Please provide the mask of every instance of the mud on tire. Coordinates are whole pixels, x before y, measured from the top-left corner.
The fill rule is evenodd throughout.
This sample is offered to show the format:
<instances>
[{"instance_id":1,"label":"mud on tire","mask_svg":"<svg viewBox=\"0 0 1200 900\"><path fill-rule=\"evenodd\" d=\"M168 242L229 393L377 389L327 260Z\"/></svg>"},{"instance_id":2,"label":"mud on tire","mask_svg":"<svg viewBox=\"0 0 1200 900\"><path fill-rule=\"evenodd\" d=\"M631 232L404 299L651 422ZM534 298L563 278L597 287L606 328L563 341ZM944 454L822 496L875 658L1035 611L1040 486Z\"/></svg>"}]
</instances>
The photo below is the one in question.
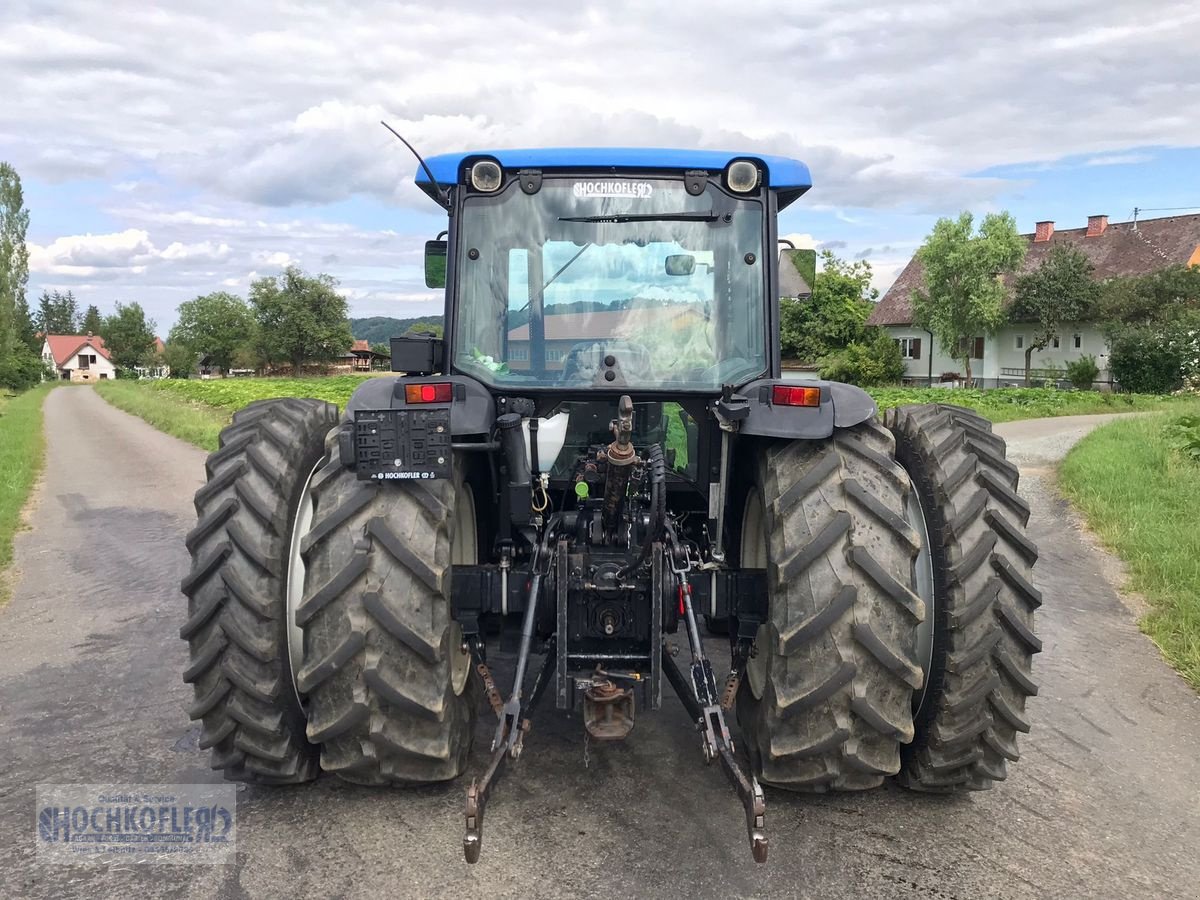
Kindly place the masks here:
<instances>
[{"instance_id":1,"label":"mud on tire","mask_svg":"<svg viewBox=\"0 0 1200 900\"><path fill-rule=\"evenodd\" d=\"M189 643L190 660L183 679L193 685L194 699L188 715L203 724L198 746L212 751L211 764L231 780L270 783L299 783L315 777L319 773L317 750L306 739L304 714L293 691L287 645L286 588L290 538L299 495L310 472L322 456L325 435L337 420L337 407L317 400L276 399L257 402L239 411L219 437L219 447L206 461L207 483L194 495L198 521L185 540L193 564L181 587L188 600L188 618L179 633Z\"/></svg>"},{"instance_id":2,"label":"mud on tire","mask_svg":"<svg viewBox=\"0 0 1200 900\"><path fill-rule=\"evenodd\" d=\"M934 404L904 407L889 411L886 420L897 440L897 456L911 475L925 511L932 553L936 611L932 661L927 691L917 718L915 740L903 750L903 767L898 780L912 789L941 792L985 789L1006 777L1006 763L1018 759L1017 732L1029 732L1025 700L1038 692L1032 676L1032 656L1042 648L1034 629L1034 612L1042 598L1032 584L1031 569L1039 554L1025 534L1030 508L1017 493L1018 469L1006 459L1004 440L993 434L989 422L968 409Z\"/></svg>"},{"instance_id":3,"label":"mud on tire","mask_svg":"<svg viewBox=\"0 0 1200 900\"><path fill-rule=\"evenodd\" d=\"M457 481L444 480L380 484L361 480L339 464L335 432L330 438L330 455L311 483L316 508L311 529L301 545L306 567L304 598L296 613L304 634L304 662L296 681L308 704L308 740L322 745L321 766L347 780L360 784L426 783L453 779L464 770L470 749L477 706L476 680L450 607L451 548Z\"/></svg>"},{"instance_id":4,"label":"mud on tire","mask_svg":"<svg viewBox=\"0 0 1200 900\"><path fill-rule=\"evenodd\" d=\"M925 616L924 604L913 591L913 563L920 541L904 516L911 485L908 476L893 458L893 438L881 424L871 422L838 431L828 440L766 445L747 507L748 524L754 517L753 503L761 503L765 556L770 602L769 621L759 629L756 657L751 661L738 698L737 714L756 773L764 783L793 790L863 789L876 786L900 769L900 746L913 738L912 696L922 684L922 671L912 654L914 626ZM743 527L742 565L753 564L754 540Z\"/></svg>"}]
</instances>

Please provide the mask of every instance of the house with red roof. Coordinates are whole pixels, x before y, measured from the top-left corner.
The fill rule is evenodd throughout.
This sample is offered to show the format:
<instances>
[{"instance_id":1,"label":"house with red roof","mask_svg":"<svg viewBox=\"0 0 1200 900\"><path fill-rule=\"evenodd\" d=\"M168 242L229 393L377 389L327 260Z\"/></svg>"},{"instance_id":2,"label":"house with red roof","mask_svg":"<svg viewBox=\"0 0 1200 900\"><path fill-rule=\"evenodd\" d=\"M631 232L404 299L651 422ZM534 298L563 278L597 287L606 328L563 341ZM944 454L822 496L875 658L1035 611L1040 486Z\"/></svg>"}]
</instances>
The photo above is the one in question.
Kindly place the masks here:
<instances>
[{"instance_id":1,"label":"house with red roof","mask_svg":"<svg viewBox=\"0 0 1200 900\"><path fill-rule=\"evenodd\" d=\"M60 381L91 382L116 378L116 368L102 338L89 333L85 335L45 335L41 356L46 365L54 368Z\"/></svg>"},{"instance_id":2,"label":"house with red roof","mask_svg":"<svg viewBox=\"0 0 1200 900\"><path fill-rule=\"evenodd\" d=\"M1173 265L1200 266L1200 215L1184 215L1110 224L1106 215L1089 215L1086 227L1056 230L1054 221L1037 222L1035 232L1023 235L1029 246L1020 274L1038 269L1054 247L1066 244L1080 249L1093 264L1093 277L1099 281L1147 275ZM924 287L924 271L919 259L914 256L870 314L866 324L884 329L899 344L906 368L905 383L923 384L963 377L961 361L950 358L930 333L914 323L913 294ZM972 374L977 387L1016 385L1023 383L1025 350L1033 339L1035 329L1029 322L1011 321L993 334L975 336L969 345L972 349ZM1049 346L1032 357L1034 376L1050 381L1071 362L1086 354L1094 356L1101 371L1100 382L1111 381L1108 365L1109 346L1099 322L1064 323L1060 334L1053 337Z\"/></svg>"}]
</instances>

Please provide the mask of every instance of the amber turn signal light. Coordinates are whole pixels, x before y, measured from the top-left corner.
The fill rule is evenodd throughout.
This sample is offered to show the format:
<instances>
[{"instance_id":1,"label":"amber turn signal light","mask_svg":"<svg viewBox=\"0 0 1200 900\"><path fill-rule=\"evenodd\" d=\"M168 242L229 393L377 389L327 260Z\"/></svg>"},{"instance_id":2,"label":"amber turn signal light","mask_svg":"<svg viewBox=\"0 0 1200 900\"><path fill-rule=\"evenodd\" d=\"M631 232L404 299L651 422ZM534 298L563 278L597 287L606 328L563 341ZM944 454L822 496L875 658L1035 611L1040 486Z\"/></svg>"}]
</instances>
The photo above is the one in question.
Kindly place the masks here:
<instances>
[{"instance_id":1,"label":"amber turn signal light","mask_svg":"<svg viewBox=\"0 0 1200 900\"><path fill-rule=\"evenodd\" d=\"M819 387L799 387L784 385L774 385L772 391L772 404L786 406L819 407L821 402L821 391Z\"/></svg>"},{"instance_id":2,"label":"amber turn signal light","mask_svg":"<svg viewBox=\"0 0 1200 900\"><path fill-rule=\"evenodd\" d=\"M410 404L435 403L447 403L452 401L452 383L427 383L425 384L406 384L405 389L406 402Z\"/></svg>"}]
</instances>

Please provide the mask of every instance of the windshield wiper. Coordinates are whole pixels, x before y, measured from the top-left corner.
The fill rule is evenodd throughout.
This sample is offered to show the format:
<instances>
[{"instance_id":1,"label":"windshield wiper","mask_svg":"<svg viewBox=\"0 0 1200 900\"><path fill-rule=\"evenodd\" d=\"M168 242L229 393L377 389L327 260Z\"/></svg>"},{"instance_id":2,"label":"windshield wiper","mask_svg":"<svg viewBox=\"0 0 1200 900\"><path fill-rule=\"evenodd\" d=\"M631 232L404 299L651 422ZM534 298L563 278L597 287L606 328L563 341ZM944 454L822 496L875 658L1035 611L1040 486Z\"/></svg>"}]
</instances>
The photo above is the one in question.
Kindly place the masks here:
<instances>
[{"instance_id":1,"label":"windshield wiper","mask_svg":"<svg viewBox=\"0 0 1200 900\"><path fill-rule=\"evenodd\" d=\"M685 212L676 213L618 214L605 215L570 217L559 217L557 221L564 222L589 223L622 223L664 221L691 221L708 222L717 221L719 217L717 213Z\"/></svg>"}]
</instances>

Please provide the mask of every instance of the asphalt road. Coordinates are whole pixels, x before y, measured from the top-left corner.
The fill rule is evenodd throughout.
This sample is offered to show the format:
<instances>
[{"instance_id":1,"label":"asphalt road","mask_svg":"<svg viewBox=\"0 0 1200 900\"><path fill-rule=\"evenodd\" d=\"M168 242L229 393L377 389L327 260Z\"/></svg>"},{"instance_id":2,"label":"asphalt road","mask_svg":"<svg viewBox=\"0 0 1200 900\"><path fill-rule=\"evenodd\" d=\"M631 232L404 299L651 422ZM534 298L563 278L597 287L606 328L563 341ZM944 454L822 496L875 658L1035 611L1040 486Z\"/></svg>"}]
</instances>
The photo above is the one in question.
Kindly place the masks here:
<instances>
[{"instance_id":1,"label":"asphalt road","mask_svg":"<svg viewBox=\"0 0 1200 900\"><path fill-rule=\"evenodd\" d=\"M105 404L89 387L54 390L45 404L49 462L31 514L32 530L17 536L18 584L0 622L0 896L176 897L561 896L1048 897L1195 897L1200 879L1200 702L1133 625L1133 616L1101 573L1106 568L1048 485L1052 463L1100 417L1002 425L1017 460L1028 466L1021 489L1033 505L1032 534L1043 550L1035 579L1047 598L1038 624L1046 649L1036 662L1042 693L1032 704L1033 729L1007 782L987 793L949 798L914 795L892 787L864 794L813 797L767 792L771 862L759 867L750 860L739 806L717 771L703 766L691 727L676 700L642 718L628 743L593 750L585 769L579 720L561 717L547 704L538 713L522 759L501 784L489 809L482 861L468 868L460 858L462 784L411 791L361 790L329 777L296 789L245 788L238 795L238 864L229 866L53 867L38 860L34 842L34 788L37 783L183 783L216 781L186 716L185 645L176 636L185 608L177 587L187 564L182 538L192 521L191 495L202 479L202 453Z\"/></svg>"}]
</instances>

